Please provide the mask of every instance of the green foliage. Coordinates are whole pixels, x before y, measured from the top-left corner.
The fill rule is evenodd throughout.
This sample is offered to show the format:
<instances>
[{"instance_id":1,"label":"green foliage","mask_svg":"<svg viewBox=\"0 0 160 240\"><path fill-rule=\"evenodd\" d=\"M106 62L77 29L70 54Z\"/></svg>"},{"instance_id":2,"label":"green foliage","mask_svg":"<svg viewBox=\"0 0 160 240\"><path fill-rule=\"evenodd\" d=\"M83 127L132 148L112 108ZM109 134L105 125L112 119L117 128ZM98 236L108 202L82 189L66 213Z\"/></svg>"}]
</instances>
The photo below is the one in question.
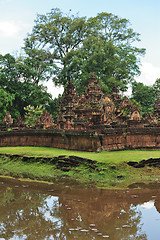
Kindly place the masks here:
<instances>
[{"instance_id":1,"label":"green foliage","mask_svg":"<svg viewBox=\"0 0 160 240\"><path fill-rule=\"evenodd\" d=\"M137 102L140 107L141 112L142 110L142 115L144 115L148 112L152 113L153 109L153 106L155 102L156 98L154 88L151 86L147 86L142 83L140 83L134 82L132 85L132 101L133 99Z\"/></svg>"},{"instance_id":2,"label":"green foliage","mask_svg":"<svg viewBox=\"0 0 160 240\"><path fill-rule=\"evenodd\" d=\"M8 128L7 131L10 132L12 131L12 128Z\"/></svg>"},{"instance_id":3,"label":"green foliage","mask_svg":"<svg viewBox=\"0 0 160 240\"><path fill-rule=\"evenodd\" d=\"M59 9L52 9L51 12L44 15L38 15L33 30L32 34L28 36L25 40L25 45L24 49L28 57L32 57L30 53L34 51L37 52L41 51L45 52L46 56L45 57L45 62L47 58L51 63L51 67L50 71L54 74L53 77L55 83L65 84L67 79L69 78L69 72L67 67L68 61L66 58L67 54L73 50L77 49L77 48L81 43L85 36L88 30L85 18L79 18L78 16L68 15L63 14ZM60 78L59 80L59 76L65 74ZM62 74L62 70L64 73Z\"/></svg>"},{"instance_id":4,"label":"green foliage","mask_svg":"<svg viewBox=\"0 0 160 240\"><path fill-rule=\"evenodd\" d=\"M54 75L54 67L52 58L53 58L52 54L49 51L45 50L37 50L36 47L34 40L30 39L30 42L27 37L25 40L24 55L21 55L18 59L19 67L22 73L24 78L32 80L33 83L37 84L41 81L48 81L50 78L53 73Z\"/></svg>"},{"instance_id":5,"label":"green foliage","mask_svg":"<svg viewBox=\"0 0 160 240\"><path fill-rule=\"evenodd\" d=\"M48 75L52 77L55 84L60 84L65 85L68 80L71 79L78 90L82 91L84 86L87 84L87 79L92 72L96 73L97 77L101 80L101 84L104 90L110 92L115 82L121 90L126 90L127 84L133 80L135 75L139 75L139 57L145 54L145 49L134 47L133 42L140 41L139 36L131 27L128 20L119 17L115 15L103 12L94 17L89 18L76 16L70 13L64 14L61 10L56 8L44 15L38 15L32 32L25 40L25 45L24 49L26 54L26 60L27 58L35 70L39 65ZM39 80L44 78L42 73L36 78ZM39 73L40 71L36 70Z\"/></svg>"},{"instance_id":6,"label":"green foliage","mask_svg":"<svg viewBox=\"0 0 160 240\"><path fill-rule=\"evenodd\" d=\"M14 99L14 94L11 94L7 92L3 89L0 87L0 121L2 122L4 118L4 117L6 114L7 110L9 110L9 107L12 106L12 103Z\"/></svg>"},{"instance_id":7,"label":"green foliage","mask_svg":"<svg viewBox=\"0 0 160 240\"><path fill-rule=\"evenodd\" d=\"M156 79L156 80L154 84L153 83L153 88L155 92L155 95L157 99L160 98L160 78Z\"/></svg>"},{"instance_id":8,"label":"green foliage","mask_svg":"<svg viewBox=\"0 0 160 240\"><path fill-rule=\"evenodd\" d=\"M123 117L127 117L128 113L129 113L129 109L125 108L121 110L121 114Z\"/></svg>"},{"instance_id":9,"label":"green foliage","mask_svg":"<svg viewBox=\"0 0 160 240\"><path fill-rule=\"evenodd\" d=\"M33 106L42 105L51 113L52 112L53 100L51 94L47 93L47 88L45 87L41 84L37 84L37 81L31 73L32 69L28 68L28 74L27 76L26 69L26 64L19 61L9 54L5 54L7 55L0 55L0 86L7 91L8 95L14 96L13 103L14 108L10 107L6 110L9 110L12 116L12 117L16 118L19 114L24 115L24 107L31 105Z\"/></svg>"},{"instance_id":10,"label":"green foliage","mask_svg":"<svg viewBox=\"0 0 160 240\"><path fill-rule=\"evenodd\" d=\"M52 115L55 123L57 123L57 119L59 111L59 107L61 102L61 98L62 98L60 94L59 95L59 96L53 100L50 104L51 105L47 107L49 108L47 108L49 112L52 112Z\"/></svg>"},{"instance_id":11,"label":"green foliage","mask_svg":"<svg viewBox=\"0 0 160 240\"><path fill-rule=\"evenodd\" d=\"M129 184L136 182L152 181L156 179L159 180L160 178L160 171L157 167L157 169L149 167L149 172L147 168L138 169L128 166L125 162L132 161L139 161L143 159L146 159L159 157L159 151L119 151L95 153L91 152L84 152L68 151L68 150L39 147L5 147L1 149L1 153L20 155L35 156L35 162L23 162L15 156L15 158L11 160L8 156L0 157L0 174L12 176L17 177L36 179L49 181L54 182L60 182L60 180L66 178L71 180L77 183L86 184L91 184L92 186L103 187L113 187L127 188ZM82 164L78 167L68 166L69 170L65 172L61 169L57 169L54 161L51 163L44 163L36 161L36 156L44 157L49 156L52 158L61 155L85 157L89 159L96 160L97 162L92 164L92 168L86 164ZM117 176L123 176L123 179L119 180L118 181ZM7 163L4 165L4 161Z\"/></svg>"},{"instance_id":12,"label":"green foliage","mask_svg":"<svg viewBox=\"0 0 160 240\"><path fill-rule=\"evenodd\" d=\"M136 101L134 98L130 98L130 102L131 104L136 103L139 108L139 109L142 114L143 115L144 115L143 108L141 105L141 103ZM153 109L151 108L149 108L149 112L152 113ZM147 112L146 110L145 115Z\"/></svg>"},{"instance_id":13,"label":"green foliage","mask_svg":"<svg viewBox=\"0 0 160 240\"><path fill-rule=\"evenodd\" d=\"M30 127L33 127L37 125L40 117L41 117L42 113L43 113L44 109L42 106L42 105L34 107L35 106L30 106L30 105L24 108L27 113L25 115L25 124Z\"/></svg>"},{"instance_id":14,"label":"green foliage","mask_svg":"<svg viewBox=\"0 0 160 240\"><path fill-rule=\"evenodd\" d=\"M91 159L91 160L106 163L118 163L132 161L140 161L144 159L145 160L151 158L159 158L159 151L157 150L135 150L115 151L103 151L98 153L96 152L85 152L68 150L55 148L45 147L1 147L0 149L0 153L5 153L19 155L36 156L36 157L40 156L47 157L55 157L63 155L68 156L76 156L84 158Z\"/></svg>"}]
</instances>

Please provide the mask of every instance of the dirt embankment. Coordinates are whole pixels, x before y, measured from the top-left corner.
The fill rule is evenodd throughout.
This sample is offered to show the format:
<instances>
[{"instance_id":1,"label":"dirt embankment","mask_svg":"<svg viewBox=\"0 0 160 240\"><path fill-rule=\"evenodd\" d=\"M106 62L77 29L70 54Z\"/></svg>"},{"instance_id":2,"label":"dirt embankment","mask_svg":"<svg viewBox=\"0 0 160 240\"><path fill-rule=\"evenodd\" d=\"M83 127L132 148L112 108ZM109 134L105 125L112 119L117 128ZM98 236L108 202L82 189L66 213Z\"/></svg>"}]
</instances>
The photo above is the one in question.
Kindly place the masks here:
<instances>
[{"instance_id":1,"label":"dirt embankment","mask_svg":"<svg viewBox=\"0 0 160 240\"><path fill-rule=\"evenodd\" d=\"M147 160L143 160L139 162L131 161L127 163L129 166L132 166L136 168L142 168L146 166L153 167L159 167L160 169L160 158L151 158Z\"/></svg>"}]
</instances>

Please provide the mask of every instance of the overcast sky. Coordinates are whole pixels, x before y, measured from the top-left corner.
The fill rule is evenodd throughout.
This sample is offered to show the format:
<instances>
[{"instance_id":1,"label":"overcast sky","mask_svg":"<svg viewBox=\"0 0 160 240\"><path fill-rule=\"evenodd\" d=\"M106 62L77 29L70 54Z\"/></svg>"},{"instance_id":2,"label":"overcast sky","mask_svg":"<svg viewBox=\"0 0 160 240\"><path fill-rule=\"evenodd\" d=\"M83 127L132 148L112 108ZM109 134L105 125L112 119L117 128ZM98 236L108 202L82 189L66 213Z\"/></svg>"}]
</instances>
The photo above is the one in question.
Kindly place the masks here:
<instances>
[{"instance_id":1,"label":"overcast sky","mask_svg":"<svg viewBox=\"0 0 160 240\"><path fill-rule=\"evenodd\" d=\"M31 32L37 14L44 14L48 12L53 8L60 8L63 12L67 12L71 9L73 13L79 13L79 16L83 16L92 17L97 15L97 13L104 12L112 13L121 17L129 20L134 31L140 33L140 37L141 41L138 46L141 47L146 48L146 54L141 63L141 76L137 80L142 82L147 85L153 84L157 78L160 78L160 0L0 0L0 54L4 54L8 53L15 54L23 45L23 39L28 35L26 34ZM62 89L55 89L51 87L54 85L48 82L49 90L55 97L60 92L62 92Z\"/></svg>"}]
</instances>

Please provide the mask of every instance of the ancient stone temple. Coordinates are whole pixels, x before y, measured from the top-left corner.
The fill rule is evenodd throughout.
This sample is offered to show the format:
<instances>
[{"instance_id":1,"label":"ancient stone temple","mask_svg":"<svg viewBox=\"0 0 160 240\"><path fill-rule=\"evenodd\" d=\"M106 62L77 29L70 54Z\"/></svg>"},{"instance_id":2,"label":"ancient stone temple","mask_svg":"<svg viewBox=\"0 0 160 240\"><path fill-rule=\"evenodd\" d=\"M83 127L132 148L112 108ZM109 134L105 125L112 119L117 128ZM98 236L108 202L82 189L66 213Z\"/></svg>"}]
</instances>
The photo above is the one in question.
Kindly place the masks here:
<instances>
[{"instance_id":1,"label":"ancient stone temple","mask_svg":"<svg viewBox=\"0 0 160 240\"><path fill-rule=\"evenodd\" d=\"M115 84L111 94L104 94L94 73L93 74L88 81L88 85L82 95L78 96L71 81L66 88L62 97L62 101L60 106L58 122L59 129L82 130L95 130L99 132L106 127L110 127L122 125L133 125L142 127L144 123L141 113L137 104L135 103L131 104L127 97L122 98ZM155 104L155 114L159 114L157 109Z\"/></svg>"},{"instance_id":2,"label":"ancient stone temple","mask_svg":"<svg viewBox=\"0 0 160 240\"><path fill-rule=\"evenodd\" d=\"M156 123L159 127L160 125L160 98L158 99L157 99L155 103L153 108L154 110L153 117L155 125Z\"/></svg>"},{"instance_id":3,"label":"ancient stone temple","mask_svg":"<svg viewBox=\"0 0 160 240\"><path fill-rule=\"evenodd\" d=\"M12 125L13 124L13 120L11 116L9 111L8 110L3 120L3 123L8 126Z\"/></svg>"},{"instance_id":4,"label":"ancient stone temple","mask_svg":"<svg viewBox=\"0 0 160 240\"><path fill-rule=\"evenodd\" d=\"M4 119L3 124L0 129L0 146L43 146L82 151L122 150L127 149L160 149L160 99L156 100L153 110L153 114L148 113L144 119L137 104L135 103L131 103L127 97L122 97L114 84L114 86L111 94L104 94L94 73L93 73L88 81L88 84L81 96L80 94L79 96L70 80L63 94L59 112L58 121L57 126L53 121L52 116L46 111L42 114L37 125L33 128L29 128L24 125L22 120L19 116L17 120L13 126L13 120L8 111Z\"/></svg>"},{"instance_id":5,"label":"ancient stone temple","mask_svg":"<svg viewBox=\"0 0 160 240\"><path fill-rule=\"evenodd\" d=\"M76 93L73 85L71 81L70 81L68 85L64 91L62 98L59 114L58 120L59 128L62 129L74 129L74 125L73 120L75 119L75 115L74 111L73 111L76 105Z\"/></svg>"},{"instance_id":6,"label":"ancient stone temple","mask_svg":"<svg viewBox=\"0 0 160 240\"><path fill-rule=\"evenodd\" d=\"M88 82L88 86L86 88L85 92L77 99L77 103L75 107L74 106L75 117L74 121L75 127L75 129L87 129L87 127L90 127L99 124L101 124L102 118L101 110L102 111L101 107L100 107L103 95L102 89L98 83L98 81L95 76L95 74L92 74L92 75Z\"/></svg>"},{"instance_id":7,"label":"ancient stone temple","mask_svg":"<svg viewBox=\"0 0 160 240\"><path fill-rule=\"evenodd\" d=\"M17 127L25 126L24 122L21 116L19 114L18 116L15 122L14 121L14 126Z\"/></svg>"},{"instance_id":8,"label":"ancient stone temple","mask_svg":"<svg viewBox=\"0 0 160 240\"><path fill-rule=\"evenodd\" d=\"M82 95L78 97L74 88L73 84L70 82L65 90L63 95L59 113L58 123L60 129L74 129L76 130L87 129L91 126L92 126L96 124L101 124L102 120L102 115L101 102L103 98L103 93L98 81L95 76L95 74L92 74L85 91Z\"/></svg>"},{"instance_id":9,"label":"ancient stone temple","mask_svg":"<svg viewBox=\"0 0 160 240\"><path fill-rule=\"evenodd\" d=\"M54 125L54 121L52 116L50 115L52 114L50 114L45 110L42 114L39 120L38 126L39 125L46 128L51 127Z\"/></svg>"}]
</instances>

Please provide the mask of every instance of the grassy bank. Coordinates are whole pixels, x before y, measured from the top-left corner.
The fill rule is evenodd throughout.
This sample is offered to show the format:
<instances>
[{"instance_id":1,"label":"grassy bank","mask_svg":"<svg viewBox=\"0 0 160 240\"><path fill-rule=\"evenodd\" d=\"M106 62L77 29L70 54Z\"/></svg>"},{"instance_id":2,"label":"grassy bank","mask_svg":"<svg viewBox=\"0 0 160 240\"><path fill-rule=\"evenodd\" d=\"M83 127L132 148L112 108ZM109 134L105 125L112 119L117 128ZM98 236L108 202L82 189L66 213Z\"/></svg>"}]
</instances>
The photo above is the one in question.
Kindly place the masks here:
<instances>
[{"instance_id":1,"label":"grassy bank","mask_svg":"<svg viewBox=\"0 0 160 240\"><path fill-rule=\"evenodd\" d=\"M157 158L160 157L160 151L156 150L152 150L148 151L144 150L139 150L113 151L109 152L107 151L96 153L98 152L83 152L75 151L60 149L45 147L1 147L0 149L0 153L18 154L23 155L31 156L54 157L61 155L71 156L72 155L81 157L86 158L100 162L120 162L135 161L139 161L143 159L153 158Z\"/></svg>"},{"instance_id":2,"label":"grassy bank","mask_svg":"<svg viewBox=\"0 0 160 240\"><path fill-rule=\"evenodd\" d=\"M50 182L55 182L60 181L65 183L66 185L71 183L78 184L92 185L92 186L108 188L125 188L129 185L135 182L143 182L147 183L151 181L160 181L160 172L159 168L151 167L146 167L138 169L132 167L127 165L127 161L139 161L144 159L155 158L160 157L160 151L127 151L105 152L96 153L92 152L82 152L70 151L59 149L48 148L42 147L6 147L4 148L0 148L0 153L7 154L27 156L34 157L34 161L22 161L21 158L15 157L12 159L8 156L0 156L0 174L4 176L11 176L21 178L27 178L31 179L44 180ZM72 156L76 156L85 158L97 161L90 164L88 163L83 163L77 166L70 166L66 169L57 166L54 162L45 163L39 159L42 157L48 157L53 158L61 155ZM39 157L37 161L37 157Z\"/></svg>"}]
</instances>

